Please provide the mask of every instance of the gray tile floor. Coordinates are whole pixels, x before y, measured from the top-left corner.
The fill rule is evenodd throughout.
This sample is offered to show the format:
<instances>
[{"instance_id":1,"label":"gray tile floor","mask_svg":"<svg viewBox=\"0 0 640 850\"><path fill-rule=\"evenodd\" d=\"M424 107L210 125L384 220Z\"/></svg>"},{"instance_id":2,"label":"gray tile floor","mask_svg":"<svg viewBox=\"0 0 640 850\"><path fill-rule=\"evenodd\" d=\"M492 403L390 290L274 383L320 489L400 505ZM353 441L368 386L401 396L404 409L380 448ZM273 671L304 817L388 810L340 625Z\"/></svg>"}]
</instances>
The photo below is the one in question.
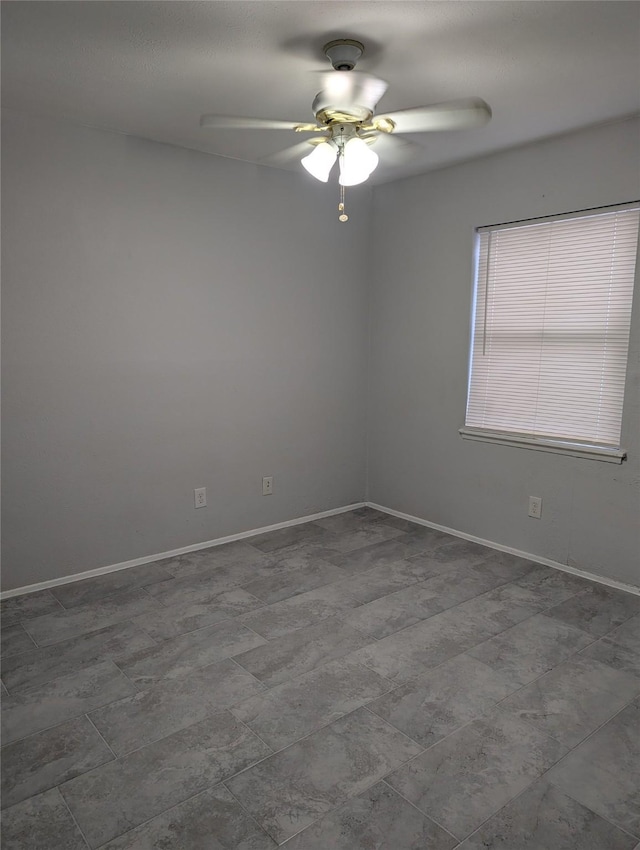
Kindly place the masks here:
<instances>
[{"instance_id":1,"label":"gray tile floor","mask_svg":"<svg viewBox=\"0 0 640 850\"><path fill-rule=\"evenodd\" d=\"M365 509L230 544L8 600L2 603L2 848L26 850L267 850L282 845L291 850L640 850L640 598Z\"/></svg>"}]
</instances>

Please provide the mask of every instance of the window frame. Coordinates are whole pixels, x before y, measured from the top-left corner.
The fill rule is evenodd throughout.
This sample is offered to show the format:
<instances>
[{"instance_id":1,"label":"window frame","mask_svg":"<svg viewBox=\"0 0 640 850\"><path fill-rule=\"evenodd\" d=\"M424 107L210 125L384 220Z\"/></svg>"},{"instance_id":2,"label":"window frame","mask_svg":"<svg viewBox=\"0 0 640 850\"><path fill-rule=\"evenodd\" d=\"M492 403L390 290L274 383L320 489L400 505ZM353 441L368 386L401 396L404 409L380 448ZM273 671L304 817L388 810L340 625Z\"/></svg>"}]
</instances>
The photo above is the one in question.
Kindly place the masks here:
<instances>
[{"instance_id":1,"label":"window frame","mask_svg":"<svg viewBox=\"0 0 640 850\"><path fill-rule=\"evenodd\" d=\"M525 434L496 428L483 428L464 424L458 431L461 439L564 455L592 460L620 464L626 459L626 451L620 447L598 445L577 439ZM591 215L604 214L624 210L632 210L640 207L640 201L629 201L613 205L602 206L571 212L482 226L475 229L473 280L466 401L465 408L465 424L470 395L473 365L478 285L478 274L480 263L480 234L484 231L510 227L526 226L531 224L557 220L568 220ZM640 267L637 252L634 276L634 296ZM621 442L624 422L624 405L626 392L624 392L622 402ZM633 326L634 305L632 296L632 304L630 318L630 331ZM630 343L627 352L627 367L631 347ZM626 391L628 376L624 383Z\"/></svg>"}]
</instances>

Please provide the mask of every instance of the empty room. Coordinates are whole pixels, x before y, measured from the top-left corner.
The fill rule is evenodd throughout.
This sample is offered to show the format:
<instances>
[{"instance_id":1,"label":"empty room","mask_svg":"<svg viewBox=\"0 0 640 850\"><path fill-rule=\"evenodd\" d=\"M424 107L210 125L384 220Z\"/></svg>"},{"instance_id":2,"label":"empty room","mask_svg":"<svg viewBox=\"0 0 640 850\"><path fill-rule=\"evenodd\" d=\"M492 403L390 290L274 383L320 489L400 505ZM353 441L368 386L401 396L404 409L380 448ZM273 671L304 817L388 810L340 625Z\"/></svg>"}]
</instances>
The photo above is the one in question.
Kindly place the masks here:
<instances>
[{"instance_id":1,"label":"empty room","mask_svg":"<svg viewBox=\"0 0 640 850\"><path fill-rule=\"evenodd\" d=\"M0 602L1 850L619 850L640 848L640 2L504 0L238 0L4 1L2 5L2 563Z\"/></svg>"}]
</instances>

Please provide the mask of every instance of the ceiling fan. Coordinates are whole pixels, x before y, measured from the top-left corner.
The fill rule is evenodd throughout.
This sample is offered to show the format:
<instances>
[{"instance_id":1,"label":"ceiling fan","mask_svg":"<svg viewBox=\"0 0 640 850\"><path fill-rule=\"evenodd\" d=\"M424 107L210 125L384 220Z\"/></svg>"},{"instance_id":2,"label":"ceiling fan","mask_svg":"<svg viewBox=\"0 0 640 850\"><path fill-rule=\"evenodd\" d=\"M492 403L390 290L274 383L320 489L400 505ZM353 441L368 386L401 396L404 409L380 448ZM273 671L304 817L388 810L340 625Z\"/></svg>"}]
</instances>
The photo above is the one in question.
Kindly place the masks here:
<instances>
[{"instance_id":1,"label":"ceiling fan","mask_svg":"<svg viewBox=\"0 0 640 850\"><path fill-rule=\"evenodd\" d=\"M326 44L323 50L335 70L321 73L321 89L311 105L316 122L309 123L207 114L201 116L200 124L203 128L222 129L288 129L300 133L312 133L313 137L262 160L264 164L281 165L304 154L301 162L305 169L320 181L327 182L337 159L339 163L341 194L339 209L341 222L348 220L344 206L344 187L363 183L377 167L379 156L371 147L375 146L388 162L399 163L419 149L415 143L397 138L396 134L405 134L470 128L483 125L491 119L491 108L481 98L470 98L376 115L376 108L388 86L384 80L353 70L364 51L364 45L352 39L337 39Z\"/></svg>"}]
</instances>

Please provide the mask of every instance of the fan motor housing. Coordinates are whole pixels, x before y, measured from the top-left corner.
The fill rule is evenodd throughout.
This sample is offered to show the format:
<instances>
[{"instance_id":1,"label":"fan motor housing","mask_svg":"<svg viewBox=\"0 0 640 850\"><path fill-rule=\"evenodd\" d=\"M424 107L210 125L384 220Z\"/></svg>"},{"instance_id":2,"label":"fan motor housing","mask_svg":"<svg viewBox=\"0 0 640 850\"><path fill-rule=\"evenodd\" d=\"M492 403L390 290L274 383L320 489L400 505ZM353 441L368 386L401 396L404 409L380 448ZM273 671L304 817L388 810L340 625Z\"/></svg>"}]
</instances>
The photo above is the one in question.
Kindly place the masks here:
<instances>
[{"instance_id":1,"label":"fan motor housing","mask_svg":"<svg viewBox=\"0 0 640 850\"><path fill-rule=\"evenodd\" d=\"M363 54L364 48L363 44L358 41L350 39L340 39L329 42L322 49L336 71L348 71L353 70L357 62Z\"/></svg>"}]
</instances>

